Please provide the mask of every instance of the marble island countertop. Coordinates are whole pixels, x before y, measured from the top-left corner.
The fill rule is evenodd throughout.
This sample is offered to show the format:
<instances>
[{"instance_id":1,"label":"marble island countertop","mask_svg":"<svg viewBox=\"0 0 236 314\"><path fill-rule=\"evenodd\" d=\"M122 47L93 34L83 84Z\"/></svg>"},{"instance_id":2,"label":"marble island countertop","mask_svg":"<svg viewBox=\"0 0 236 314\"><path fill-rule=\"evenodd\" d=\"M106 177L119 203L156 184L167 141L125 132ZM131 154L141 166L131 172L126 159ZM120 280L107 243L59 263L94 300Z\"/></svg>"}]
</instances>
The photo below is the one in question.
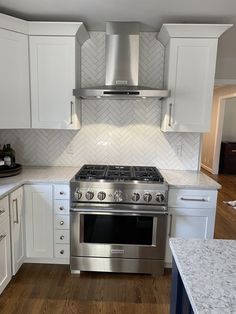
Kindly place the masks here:
<instances>
[{"instance_id":1,"label":"marble island countertop","mask_svg":"<svg viewBox=\"0 0 236 314\"><path fill-rule=\"evenodd\" d=\"M223 240L209 239L205 240L197 239L186 239L172 238L170 241L170 245L174 259L186 291L193 310L195 314L223 314L236 313L236 240Z\"/></svg>"},{"instance_id":2,"label":"marble island countertop","mask_svg":"<svg viewBox=\"0 0 236 314\"><path fill-rule=\"evenodd\" d=\"M68 184L70 180L76 173L80 168L80 166L76 167L61 167L50 166L46 167L24 167L22 173L16 176L7 178L0 178L0 199L6 195L14 190L20 186L24 184L51 183L60 184ZM221 186L216 182L201 172L195 171L167 170L161 170L162 174L169 185L170 188L210 189L219 189Z\"/></svg>"}]
</instances>

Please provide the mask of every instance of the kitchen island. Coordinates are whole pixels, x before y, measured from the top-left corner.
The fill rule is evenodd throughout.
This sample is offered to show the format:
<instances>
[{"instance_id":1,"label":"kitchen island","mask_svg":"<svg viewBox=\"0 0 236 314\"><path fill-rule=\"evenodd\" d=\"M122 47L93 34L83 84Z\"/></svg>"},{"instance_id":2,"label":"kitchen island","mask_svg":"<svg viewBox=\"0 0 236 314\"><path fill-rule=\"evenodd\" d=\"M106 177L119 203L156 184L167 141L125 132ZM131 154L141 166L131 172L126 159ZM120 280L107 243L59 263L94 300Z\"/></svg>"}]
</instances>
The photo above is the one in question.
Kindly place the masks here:
<instances>
[{"instance_id":1,"label":"kitchen island","mask_svg":"<svg viewBox=\"0 0 236 314\"><path fill-rule=\"evenodd\" d=\"M173 256L171 304L171 314L178 313L214 314L219 313L225 314L232 313L236 313L236 240L196 239L189 239L171 238L170 245Z\"/></svg>"}]
</instances>

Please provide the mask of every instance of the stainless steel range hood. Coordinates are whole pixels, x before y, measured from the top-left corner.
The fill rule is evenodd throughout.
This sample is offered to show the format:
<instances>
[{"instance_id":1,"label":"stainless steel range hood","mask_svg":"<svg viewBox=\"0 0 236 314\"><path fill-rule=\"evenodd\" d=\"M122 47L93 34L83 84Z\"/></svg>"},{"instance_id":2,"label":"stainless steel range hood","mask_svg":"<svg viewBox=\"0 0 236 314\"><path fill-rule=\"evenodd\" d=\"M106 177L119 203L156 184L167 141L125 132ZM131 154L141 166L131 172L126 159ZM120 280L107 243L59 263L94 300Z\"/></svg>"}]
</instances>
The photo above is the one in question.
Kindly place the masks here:
<instances>
[{"instance_id":1,"label":"stainless steel range hood","mask_svg":"<svg viewBox=\"0 0 236 314\"><path fill-rule=\"evenodd\" d=\"M155 98L163 98L169 96L169 90L157 89L143 86L139 86L138 74L139 72L139 22L106 22L106 69L105 86L82 88L75 89L73 92L75 96L84 99L94 99L103 97L117 99Z\"/></svg>"}]
</instances>

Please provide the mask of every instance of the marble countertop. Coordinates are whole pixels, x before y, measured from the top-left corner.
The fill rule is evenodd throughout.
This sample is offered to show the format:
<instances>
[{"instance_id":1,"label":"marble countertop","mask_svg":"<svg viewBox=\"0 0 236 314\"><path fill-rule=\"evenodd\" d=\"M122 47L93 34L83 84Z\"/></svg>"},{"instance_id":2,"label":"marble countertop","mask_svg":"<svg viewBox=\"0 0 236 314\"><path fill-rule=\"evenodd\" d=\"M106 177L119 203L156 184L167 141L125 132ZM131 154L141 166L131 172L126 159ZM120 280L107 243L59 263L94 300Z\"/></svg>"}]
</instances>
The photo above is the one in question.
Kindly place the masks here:
<instances>
[{"instance_id":1,"label":"marble countertop","mask_svg":"<svg viewBox=\"0 0 236 314\"><path fill-rule=\"evenodd\" d=\"M71 179L79 169L79 167L24 167L22 173L16 176L11 177L7 178L0 178L0 199L6 195L14 190L20 186L24 184L34 184L47 183L64 184L68 184Z\"/></svg>"},{"instance_id":2,"label":"marble countertop","mask_svg":"<svg viewBox=\"0 0 236 314\"><path fill-rule=\"evenodd\" d=\"M191 304L195 314L222 314L236 313L236 240L196 239L188 239L170 238L170 244L171 250L187 293Z\"/></svg>"},{"instance_id":3,"label":"marble countertop","mask_svg":"<svg viewBox=\"0 0 236 314\"><path fill-rule=\"evenodd\" d=\"M0 178L0 199L17 188L22 185L26 184L49 183L68 184L70 180L81 167L24 167L22 173L16 176L7 178ZM169 170L161 170L162 174L169 185L170 188L184 188L207 189L219 189L221 186L216 182L201 172L193 171Z\"/></svg>"},{"instance_id":4,"label":"marble countertop","mask_svg":"<svg viewBox=\"0 0 236 314\"><path fill-rule=\"evenodd\" d=\"M202 189L212 189L216 190L221 188L221 185L203 173L199 171L177 170L160 170L161 173L167 182L168 182L169 188L175 188Z\"/></svg>"}]
</instances>

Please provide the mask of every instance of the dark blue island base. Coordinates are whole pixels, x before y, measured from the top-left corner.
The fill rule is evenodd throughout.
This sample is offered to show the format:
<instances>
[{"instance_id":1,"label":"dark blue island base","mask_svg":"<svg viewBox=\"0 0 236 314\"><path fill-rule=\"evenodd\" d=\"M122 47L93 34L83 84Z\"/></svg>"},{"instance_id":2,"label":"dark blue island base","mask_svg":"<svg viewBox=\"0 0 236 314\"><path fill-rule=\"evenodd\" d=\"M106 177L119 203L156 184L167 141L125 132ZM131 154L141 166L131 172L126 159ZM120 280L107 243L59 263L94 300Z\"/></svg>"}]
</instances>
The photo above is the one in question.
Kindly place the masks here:
<instances>
[{"instance_id":1,"label":"dark blue island base","mask_svg":"<svg viewBox=\"0 0 236 314\"><path fill-rule=\"evenodd\" d=\"M173 257L172 266L172 278L171 297L170 310L170 314L190 314L194 313L187 294L180 275L174 259Z\"/></svg>"}]
</instances>

